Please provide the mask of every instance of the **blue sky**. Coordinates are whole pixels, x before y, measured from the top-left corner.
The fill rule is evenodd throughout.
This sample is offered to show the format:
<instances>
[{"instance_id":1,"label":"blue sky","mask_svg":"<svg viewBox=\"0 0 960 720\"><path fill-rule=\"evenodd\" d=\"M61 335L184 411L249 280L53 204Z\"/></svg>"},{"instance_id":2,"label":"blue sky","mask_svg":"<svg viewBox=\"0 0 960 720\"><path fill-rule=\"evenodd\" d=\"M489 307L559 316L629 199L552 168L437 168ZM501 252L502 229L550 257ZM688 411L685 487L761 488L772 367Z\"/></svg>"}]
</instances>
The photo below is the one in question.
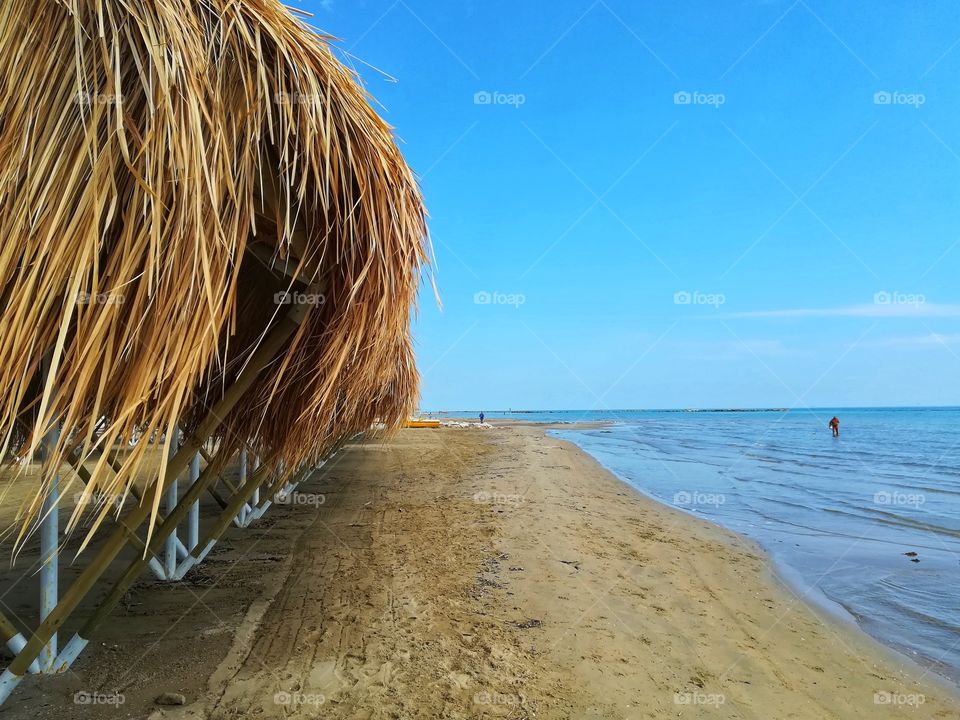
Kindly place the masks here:
<instances>
[{"instance_id":1,"label":"blue sky","mask_svg":"<svg viewBox=\"0 0 960 720\"><path fill-rule=\"evenodd\" d=\"M447 2L436 0L305 1L296 4L315 13L313 24L339 38L338 48L363 77L420 178L429 209L442 311L425 291L415 325L424 409L521 409L899 405L960 404L960 7L954 2L829 2L825 0L681 0L665 3L606 0Z\"/></svg>"}]
</instances>

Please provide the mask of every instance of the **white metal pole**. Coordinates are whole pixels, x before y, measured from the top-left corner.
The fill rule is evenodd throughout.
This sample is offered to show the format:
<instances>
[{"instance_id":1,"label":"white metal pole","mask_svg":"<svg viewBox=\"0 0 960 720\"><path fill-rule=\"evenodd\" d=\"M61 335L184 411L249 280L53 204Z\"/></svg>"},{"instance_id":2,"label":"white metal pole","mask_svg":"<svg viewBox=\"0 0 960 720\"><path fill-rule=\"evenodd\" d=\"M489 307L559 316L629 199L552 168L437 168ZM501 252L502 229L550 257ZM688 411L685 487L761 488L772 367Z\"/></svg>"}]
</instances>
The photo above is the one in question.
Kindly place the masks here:
<instances>
[{"instance_id":1,"label":"white metal pole","mask_svg":"<svg viewBox=\"0 0 960 720\"><path fill-rule=\"evenodd\" d=\"M188 519L188 538L187 547L190 552L196 547L199 541L199 499L190 508ZM198 452L192 460L190 466L190 485L194 484L198 480L200 473L200 455Z\"/></svg>"},{"instance_id":2,"label":"white metal pole","mask_svg":"<svg viewBox=\"0 0 960 720\"><path fill-rule=\"evenodd\" d=\"M248 466L247 458L247 451L244 447L239 454L239 477L238 486L241 487L246 483ZM240 511L236 519L237 524L242 527L244 526L247 518L249 504L246 504Z\"/></svg>"},{"instance_id":3,"label":"white metal pole","mask_svg":"<svg viewBox=\"0 0 960 720\"><path fill-rule=\"evenodd\" d=\"M255 511L260 501L260 488L259 486L254 490L250 504ZM259 467L260 463L259 456L254 456L254 465L253 470L256 471Z\"/></svg>"},{"instance_id":4,"label":"white metal pole","mask_svg":"<svg viewBox=\"0 0 960 720\"><path fill-rule=\"evenodd\" d=\"M58 602L59 536L59 474L49 463L59 437L59 427L54 427L45 438L44 459L48 472L52 475L48 492L42 505L42 523L40 531L40 548L42 565L40 572L40 618L42 623L56 607ZM54 633L38 658L41 671L46 671L53 665L58 653L57 634Z\"/></svg>"},{"instance_id":5,"label":"white metal pole","mask_svg":"<svg viewBox=\"0 0 960 720\"><path fill-rule=\"evenodd\" d=\"M176 572L177 564L177 531L175 527L165 541L164 564L164 569L167 579L172 578ZM178 478L174 478L167 490L165 497L165 508L167 514L172 513L178 503ZM168 457L172 458L176 455L178 448L178 440L175 433L169 438Z\"/></svg>"}]
</instances>

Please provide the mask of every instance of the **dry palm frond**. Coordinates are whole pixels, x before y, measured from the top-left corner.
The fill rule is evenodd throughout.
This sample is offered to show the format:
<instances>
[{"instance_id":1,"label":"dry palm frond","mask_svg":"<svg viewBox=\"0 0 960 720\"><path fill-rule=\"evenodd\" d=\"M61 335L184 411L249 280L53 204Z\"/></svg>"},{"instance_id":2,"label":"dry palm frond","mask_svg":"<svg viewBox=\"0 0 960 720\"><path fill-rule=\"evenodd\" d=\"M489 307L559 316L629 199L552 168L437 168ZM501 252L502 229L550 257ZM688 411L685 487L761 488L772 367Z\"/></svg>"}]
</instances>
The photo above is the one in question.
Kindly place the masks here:
<instances>
[{"instance_id":1,"label":"dry palm frond","mask_svg":"<svg viewBox=\"0 0 960 720\"><path fill-rule=\"evenodd\" d=\"M191 432L287 308L274 298L285 291L315 295L297 332L215 433L222 442L249 446L266 455L276 452L287 468L320 456L339 440L379 420L393 426L407 415L416 399L418 378L410 346L409 317L425 255L425 215L419 189L385 122L373 111L356 77L334 58L327 42L275 0L5 0L0 6L0 279L0 428L3 453L32 454L51 427L63 427L49 466L70 455L76 461L99 459L87 495L120 496L146 467L148 443L138 443L109 470L106 458L117 445L137 434ZM47 480L18 516L21 535L38 519Z\"/></svg>"}]
</instances>

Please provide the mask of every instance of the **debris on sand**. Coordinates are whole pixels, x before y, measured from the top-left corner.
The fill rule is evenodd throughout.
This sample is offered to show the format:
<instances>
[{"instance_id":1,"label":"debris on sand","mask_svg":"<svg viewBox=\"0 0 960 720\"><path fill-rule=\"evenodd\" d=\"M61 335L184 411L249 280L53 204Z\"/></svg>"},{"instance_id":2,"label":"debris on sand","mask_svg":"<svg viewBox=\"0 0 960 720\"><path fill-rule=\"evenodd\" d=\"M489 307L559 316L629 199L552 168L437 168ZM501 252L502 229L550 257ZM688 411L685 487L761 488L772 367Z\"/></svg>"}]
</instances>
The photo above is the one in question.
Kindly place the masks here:
<instances>
[{"instance_id":1,"label":"debris on sand","mask_svg":"<svg viewBox=\"0 0 960 720\"><path fill-rule=\"evenodd\" d=\"M523 622L516 623L516 627L520 629L526 629L539 628L543 626L543 622L538 619L530 619Z\"/></svg>"},{"instance_id":2,"label":"debris on sand","mask_svg":"<svg viewBox=\"0 0 960 720\"><path fill-rule=\"evenodd\" d=\"M183 694L170 692L165 692L156 698L155 703L159 705L172 706L181 706L186 704L186 699Z\"/></svg>"}]
</instances>

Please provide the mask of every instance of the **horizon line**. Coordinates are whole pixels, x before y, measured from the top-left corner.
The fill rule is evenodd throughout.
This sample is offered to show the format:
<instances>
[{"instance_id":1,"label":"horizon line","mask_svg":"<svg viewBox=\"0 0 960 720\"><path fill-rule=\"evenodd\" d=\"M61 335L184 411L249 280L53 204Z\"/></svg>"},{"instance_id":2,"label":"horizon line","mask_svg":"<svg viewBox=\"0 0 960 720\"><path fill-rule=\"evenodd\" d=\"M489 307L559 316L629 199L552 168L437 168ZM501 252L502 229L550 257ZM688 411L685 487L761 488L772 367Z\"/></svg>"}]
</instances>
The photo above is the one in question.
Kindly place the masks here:
<instances>
[{"instance_id":1,"label":"horizon line","mask_svg":"<svg viewBox=\"0 0 960 720\"><path fill-rule=\"evenodd\" d=\"M865 410L900 409L960 409L960 405L948 405L866 405L844 406L789 407L781 406L754 406L732 407L709 406L699 407L695 406L679 407L599 409L583 409L577 408L555 409L499 409L491 410L483 409L422 410L418 412L431 413L471 412L476 413L545 413L578 412L588 413L599 412L619 413L628 412L673 412L696 411L751 411L784 412L797 410Z\"/></svg>"}]
</instances>

